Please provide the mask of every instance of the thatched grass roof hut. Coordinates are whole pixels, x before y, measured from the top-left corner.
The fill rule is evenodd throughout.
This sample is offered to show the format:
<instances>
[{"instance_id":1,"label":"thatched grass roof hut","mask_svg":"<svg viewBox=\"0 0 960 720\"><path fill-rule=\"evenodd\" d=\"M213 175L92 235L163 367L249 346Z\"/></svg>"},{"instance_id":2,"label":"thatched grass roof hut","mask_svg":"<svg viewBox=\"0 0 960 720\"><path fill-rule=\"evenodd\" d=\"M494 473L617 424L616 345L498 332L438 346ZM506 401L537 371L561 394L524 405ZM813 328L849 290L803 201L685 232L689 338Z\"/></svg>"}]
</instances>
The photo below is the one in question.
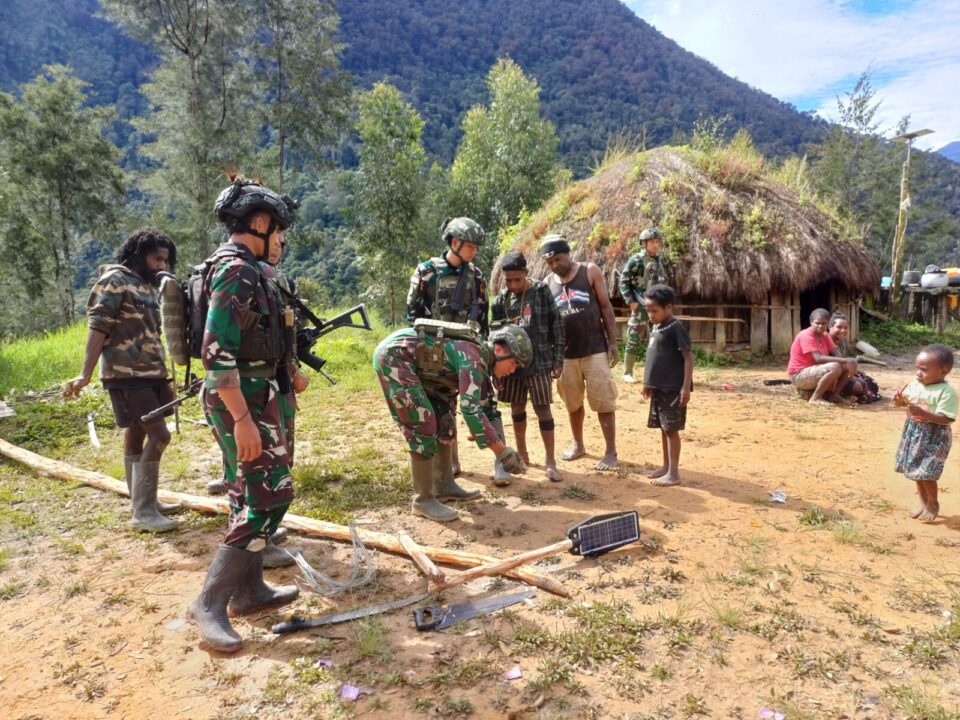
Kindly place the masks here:
<instances>
[{"instance_id":1,"label":"thatched grass roof hut","mask_svg":"<svg viewBox=\"0 0 960 720\"><path fill-rule=\"evenodd\" d=\"M549 270L537 250L543 235L562 232L573 245L573 259L593 261L603 270L612 298L618 298L618 273L632 253L640 249L637 236L643 229L656 225L664 236L662 252L695 343L713 345L720 350L736 347L784 352L815 306L844 311L851 317L851 336L857 336L856 305L860 296L878 287L880 272L853 227L842 221L834 210L817 199L807 181L805 160L794 160L770 171L747 138L742 137L709 152L683 148L661 148L641 153L623 153L605 162L595 175L562 190L537 213L503 235L502 250L515 249L526 253L532 277L544 277ZM499 265L492 274L493 287L500 287Z\"/></svg>"}]
</instances>

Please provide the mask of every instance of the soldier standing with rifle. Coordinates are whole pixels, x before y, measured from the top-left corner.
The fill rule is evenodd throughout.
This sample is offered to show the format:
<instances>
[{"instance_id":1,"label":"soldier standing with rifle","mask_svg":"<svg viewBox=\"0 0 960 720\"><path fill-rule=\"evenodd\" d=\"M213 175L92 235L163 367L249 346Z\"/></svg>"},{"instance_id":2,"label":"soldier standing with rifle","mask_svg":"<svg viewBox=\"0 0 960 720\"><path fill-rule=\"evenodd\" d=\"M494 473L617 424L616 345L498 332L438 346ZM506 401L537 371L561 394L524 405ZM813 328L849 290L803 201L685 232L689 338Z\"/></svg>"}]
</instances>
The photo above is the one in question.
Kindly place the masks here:
<instances>
[{"instance_id":1,"label":"soldier standing with rifle","mask_svg":"<svg viewBox=\"0 0 960 720\"><path fill-rule=\"evenodd\" d=\"M231 236L215 253L205 284L209 302L201 355L206 373L203 394L204 413L227 462L230 508L228 532L210 566L201 594L190 606L190 617L198 624L203 639L216 650L232 653L242 648L243 640L231 626L227 614L247 614L293 601L300 594L297 586L271 587L264 583L262 574L264 541L276 530L294 497L284 425L279 402L278 371L286 356L285 337L292 335L293 313L284 313L284 301L275 285L264 276L259 261L267 261L272 250L278 254L284 231L293 223L296 203L260 184L238 177L216 200L215 211Z\"/></svg>"},{"instance_id":2,"label":"soldier standing with rifle","mask_svg":"<svg viewBox=\"0 0 960 720\"><path fill-rule=\"evenodd\" d=\"M620 276L619 289L622 297L629 305L631 312L627 327L627 336L624 357L625 366L623 380L628 383L635 383L632 372L634 364L648 334L648 318L644 305L644 292L654 285L666 283L667 278L659 252L661 245L661 233L655 228L649 228L641 233L640 239L645 249L629 258Z\"/></svg>"},{"instance_id":3,"label":"soldier standing with rifle","mask_svg":"<svg viewBox=\"0 0 960 720\"><path fill-rule=\"evenodd\" d=\"M488 301L486 295L486 285L482 272L471 262L485 241L485 232L479 224L467 217L459 217L445 222L441 229L441 239L448 246L444 255L432 258L419 264L412 275L407 300L407 320L412 325L416 319L425 318L463 324L472 324L483 339L488 335ZM451 454L455 474L459 474L459 462L456 441L442 447L438 456L438 463L445 463L447 454ZM494 483L510 484L511 475L496 460L494 466ZM493 422L502 440L504 436L502 420L497 413ZM463 490L464 495L457 499L472 499L480 495L480 490L470 491Z\"/></svg>"},{"instance_id":4,"label":"soldier standing with rifle","mask_svg":"<svg viewBox=\"0 0 960 720\"><path fill-rule=\"evenodd\" d=\"M64 398L75 397L90 382L94 368L100 359L100 377L110 396L116 423L124 431L124 457L125 477L132 504L132 526L140 531L163 532L177 528L179 523L162 515L180 509L180 505L157 502L160 459L171 438L162 414L149 422L143 422L140 417L175 398L166 367L166 357L161 338L161 321L157 289L159 273L176 264L176 247L171 239L155 228L140 228L127 237L117 253L117 264L102 266L100 277L92 289L87 302L89 331L81 374L67 383L63 392Z\"/></svg>"}]
</instances>

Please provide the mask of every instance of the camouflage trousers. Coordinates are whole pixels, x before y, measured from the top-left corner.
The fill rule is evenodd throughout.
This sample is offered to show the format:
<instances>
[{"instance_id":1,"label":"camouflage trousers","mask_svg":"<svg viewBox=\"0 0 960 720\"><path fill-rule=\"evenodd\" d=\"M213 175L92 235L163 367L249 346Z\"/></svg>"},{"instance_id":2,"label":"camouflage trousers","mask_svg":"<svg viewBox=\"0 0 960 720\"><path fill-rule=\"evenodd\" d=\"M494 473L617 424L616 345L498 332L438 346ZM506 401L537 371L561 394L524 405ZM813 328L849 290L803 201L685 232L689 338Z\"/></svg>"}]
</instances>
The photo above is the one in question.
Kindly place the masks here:
<instances>
[{"instance_id":1,"label":"camouflage trousers","mask_svg":"<svg viewBox=\"0 0 960 720\"><path fill-rule=\"evenodd\" d=\"M391 352L391 348L379 347L374 357L374 368L393 419L401 429L410 451L426 459L432 458L438 451L438 435L455 437L455 422L453 407L456 397L429 391L417 374L415 364L398 353Z\"/></svg>"},{"instance_id":2,"label":"camouflage trousers","mask_svg":"<svg viewBox=\"0 0 960 720\"><path fill-rule=\"evenodd\" d=\"M225 464L224 478L227 483L230 511L227 534L222 544L244 549L257 537L266 538L275 532L294 497L285 430L276 381L268 378L241 378L241 389L251 414L260 431L263 449L259 457L252 461L238 462L233 417L216 391L204 390L202 399L205 417L222 452Z\"/></svg>"},{"instance_id":3,"label":"camouflage trousers","mask_svg":"<svg viewBox=\"0 0 960 720\"><path fill-rule=\"evenodd\" d=\"M636 310L632 311L627 326L625 351L625 355L631 355L636 359L644 346L649 335L649 326L647 313L642 307L638 306Z\"/></svg>"}]
</instances>

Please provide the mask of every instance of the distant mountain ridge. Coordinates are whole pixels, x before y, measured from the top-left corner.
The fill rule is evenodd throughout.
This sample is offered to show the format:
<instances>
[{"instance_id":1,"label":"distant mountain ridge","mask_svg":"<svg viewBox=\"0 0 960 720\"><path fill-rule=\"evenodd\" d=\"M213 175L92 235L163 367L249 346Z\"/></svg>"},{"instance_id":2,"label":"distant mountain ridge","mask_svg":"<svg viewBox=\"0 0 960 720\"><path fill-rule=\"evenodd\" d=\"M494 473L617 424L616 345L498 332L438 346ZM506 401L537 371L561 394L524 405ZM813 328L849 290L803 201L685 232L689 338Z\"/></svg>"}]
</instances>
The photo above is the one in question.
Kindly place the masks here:
<instances>
[{"instance_id":1,"label":"distant mountain ridge","mask_svg":"<svg viewBox=\"0 0 960 720\"><path fill-rule=\"evenodd\" d=\"M452 157L459 135L459 121L470 106L485 99L484 75L499 56L509 55L540 83L545 115L557 125L563 156L580 173L587 171L603 151L610 137L620 132L636 135L645 127L647 146L665 144L679 133L688 133L700 117L731 115L730 131L745 126L764 153L777 156L802 151L805 144L822 138L826 123L728 76L659 33L618 0L458 0L425 0L383 3L379 0L351 0L340 3L342 39L348 44L343 57L344 65L364 86L385 79L407 92L427 123L424 136L429 151L447 161Z\"/></svg>"},{"instance_id":2,"label":"distant mountain ridge","mask_svg":"<svg viewBox=\"0 0 960 720\"><path fill-rule=\"evenodd\" d=\"M960 141L954 141L936 151L936 153L956 163L960 163Z\"/></svg>"},{"instance_id":3,"label":"distant mountain ridge","mask_svg":"<svg viewBox=\"0 0 960 720\"><path fill-rule=\"evenodd\" d=\"M485 76L498 57L509 55L541 83L544 112L557 126L564 160L580 174L590 171L611 137L621 132L636 138L645 129L647 146L662 144L690 130L699 117L731 115L730 131L746 126L762 151L774 155L796 152L822 136L826 124L721 73L716 67L684 50L648 25L618 0L457 0L340 0L341 38L346 45L342 63L364 87L385 79L406 92L426 122L424 141L429 153L449 164L459 141L462 116L472 105L486 100ZM95 101L117 103L122 119L146 110L136 89L147 77L155 61L150 51L98 16L98 0L6 0L6 22L0 25L0 89L9 91L35 77L46 63L63 62L74 66L79 76L91 83ZM120 133L114 140L124 146L126 138Z\"/></svg>"}]
</instances>

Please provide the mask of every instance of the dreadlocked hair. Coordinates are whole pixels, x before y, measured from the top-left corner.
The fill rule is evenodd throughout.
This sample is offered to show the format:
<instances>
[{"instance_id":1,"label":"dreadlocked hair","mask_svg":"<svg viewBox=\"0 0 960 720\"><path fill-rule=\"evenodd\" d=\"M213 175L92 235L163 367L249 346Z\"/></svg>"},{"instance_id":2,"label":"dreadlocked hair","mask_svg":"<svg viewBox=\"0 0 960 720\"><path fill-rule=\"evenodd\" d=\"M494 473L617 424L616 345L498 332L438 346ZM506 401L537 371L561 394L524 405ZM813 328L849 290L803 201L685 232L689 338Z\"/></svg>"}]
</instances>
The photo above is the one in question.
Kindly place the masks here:
<instances>
[{"instance_id":1,"label":"dreadlocked hair","mask_svg":"<svg viewBox=\"0 0 960 720\"><path fill-rule=\"evenodd\" d=\"M131 260L137 263L143 264L149 254L163 248L167 248L169 255L167 263L171 271L176 267L176 247L173 241L158 229L150 227L143 227L135 230L126 238L118 250L116 258L118 263L128 266Z\"/></svg>"}]
</instances>

